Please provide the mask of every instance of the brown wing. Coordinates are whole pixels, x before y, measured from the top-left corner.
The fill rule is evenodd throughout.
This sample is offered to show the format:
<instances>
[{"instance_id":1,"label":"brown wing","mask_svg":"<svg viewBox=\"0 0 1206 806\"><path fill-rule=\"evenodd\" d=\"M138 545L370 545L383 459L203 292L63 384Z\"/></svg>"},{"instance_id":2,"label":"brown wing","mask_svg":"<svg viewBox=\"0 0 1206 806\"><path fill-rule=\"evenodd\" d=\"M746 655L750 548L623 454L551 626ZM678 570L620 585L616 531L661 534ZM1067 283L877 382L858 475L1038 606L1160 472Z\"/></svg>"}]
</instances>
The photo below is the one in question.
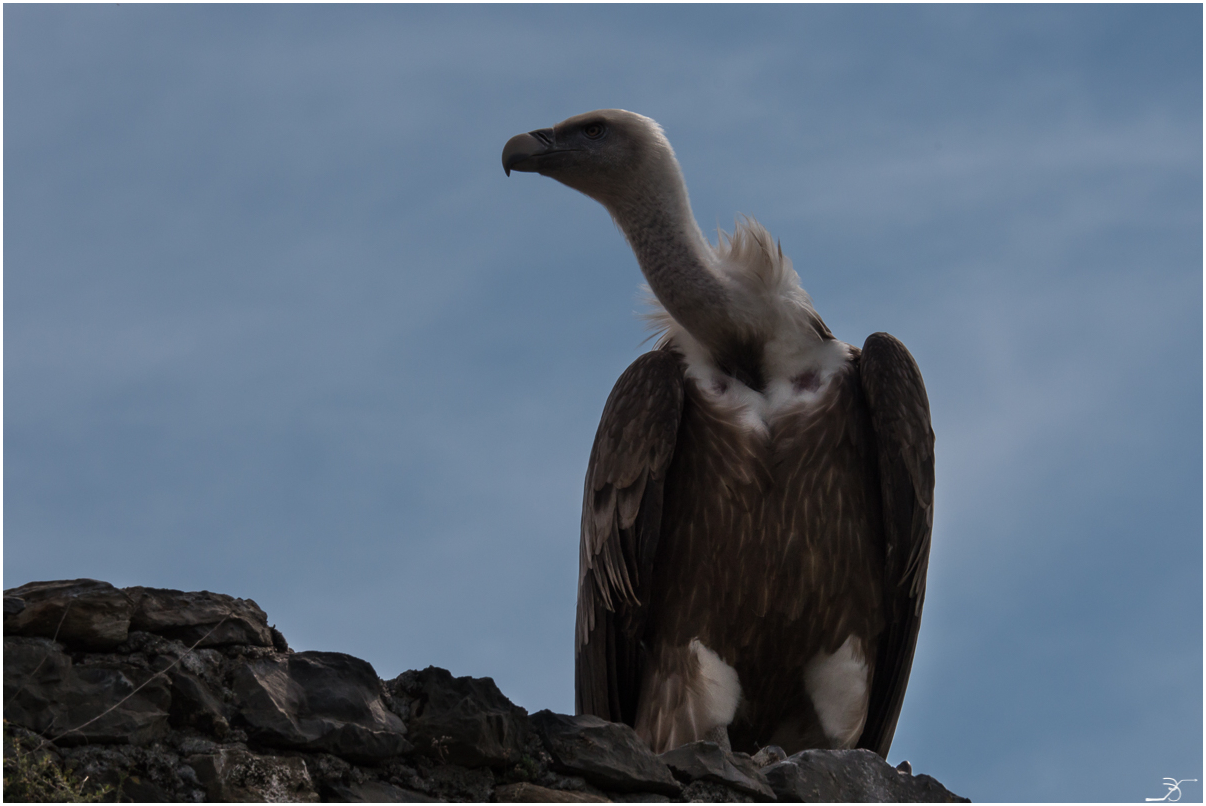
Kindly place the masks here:
<instances>
[{"instance_id":1,"label":"brown wing","mask_svg":"<svg viewBox=\"0 0 1206 806\"><path fill-rule=\"evenodd\" d=\"M860 374L876 438L886 547L884 604L888 621L877 650L868 714L859 745L886 757L894 735L911 668L923 606L933 518L934 441L925 386L915 360L900 341L885 333L873 333L865 342L860 361Z\"/></svg>"},{"instance_id":2,"label":"brown wing","mask_svg":"<svg viewBox=\"0 0 1206 806\"><path fill-rule=\"evenodd\" d=\"M630 725L634 723L643 659L642 638L655 552L660 534L665 473L673 457L684 398L684 374L678 355L665 349L643 354L621 375L606 403L590 457L584 488L575 648L575 708L577 714L589 714Z\"/></svg>"}]
</instances>

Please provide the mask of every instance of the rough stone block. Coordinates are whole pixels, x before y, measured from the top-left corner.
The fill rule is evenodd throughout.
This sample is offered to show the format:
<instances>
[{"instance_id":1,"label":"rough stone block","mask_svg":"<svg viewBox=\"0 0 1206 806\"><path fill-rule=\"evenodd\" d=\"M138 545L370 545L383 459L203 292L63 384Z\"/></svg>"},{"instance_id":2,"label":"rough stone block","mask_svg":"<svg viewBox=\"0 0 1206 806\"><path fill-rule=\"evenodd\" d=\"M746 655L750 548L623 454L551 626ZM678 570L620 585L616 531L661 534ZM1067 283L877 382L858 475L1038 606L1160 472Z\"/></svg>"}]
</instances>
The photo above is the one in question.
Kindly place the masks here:
<instances>
[{"instance_id":1,"label":"rough stone block","mask_svg":"<svg viewBox=\"0 0 1206 806\"><path fill-rule=\"evenodd\" d=\"M701 779L692 782L684 787L681 797L685 802L719 803L751 803L764 799L732 788L711 780Z\"/></svg>"},{"instance_id":2,"label":"rough stone block","mask_svg":"<svg viewBox=\"0 0 1206 806\"><path fill-rule=\"evenodd\" d=\"M517 783L499 786L495 789L495 798L496 802L521 803L591 803L612 802L608 799L591 793L553 789L529 783Z\"/></svg>"},{"instance_id":3,"label":"rough stone block","mask_svg":"<svg viewBox=\"0 0 1206 806\"><path fill-rule=\"evenodd\" d=\"M401 788L388 783L377 781L370 781L362 783L354 783L347 785L335 784L325 787L323 799L329 802L361 803L374 802L419 803L440 802L435 799L414 791Z\"/></svg>"},{"instance_id":4,"label":"rough stone block","mask_svg":"<svg viewBox=\"0 0 1206 806\"><path fill-rule=\"evenodd\" d=\"M199 646L205 647L235 644L268 647L274 646L273 636L264 611L253 601L205 591L191 592L141 587L124 588L134 607L129 628L158 634L190 646L200 640Z\"/></svg>"},{"instance_id":5,"label":"rough stone block","mask_svg":"<svg viewBox=\"0 0 1206 806\"><path fill-rule=\"evenodd\" d=\"M111 787L114 791L104 799L125 802L195 802L203 796L193 770L182 762L176 754L163 745L138 746L137 745L83 745L63 750L65 765L75 779L89 781L84 793L96 792L92 787Z\"/></svg>"},{"instance_id":6,"label":"rough stone block","mask_svg":"<svg viewBox=\"0 0 1206 806\"><path fill-rule=\"evenodd\" d=\"M700 741L681 746L658 756L667 765L678 780L687 783L702 779L722 784L753 796L774 799L775 795L764 775L748 755L741 753L727 753L714 742Z\"/></svg>"},{"instance_id":7,"label":"rough stone block","mask_svg":"<svg viewBox=\"0 0 1206 806\"><path fill-rule=\"evenodd\" d=\"M786 760L787 755L783 749L776 745L768 745L759 749L751 758L752 762L760 769L779 762Z\"/></svg>"},{"instance_id":8,"label":"rough stone block","mask_svg":"<svg viewBox=\"0 0 1206 806\"><path fill-rule=\"evenodd\" d=\"M25 606L11 614L6 610L4 635L51 638L67 645L86 650L102 650L114 647L127 639L134 606L126 594L108 583L89 579L34 582L4 592L6 598L20 599Z\"/></svg>"},{"instance_id":9,"label":"rough stone block","mask_svg":"<svg viewBox=\"0 0 1206 806\"><path fill-rule=\"evenodd\" d=\"M211 690L199 677L179 667L175 667L168 673L172 688L171 692L170 719L171 725L176 728L192 728L214 736L219 739L225 738L229 730L229 715L227 707L216 693Z\"/></svg>"},{"instance_id":10,"label":"rough stone block","mask_svg":"<svg viewBox=\"0 0 1206 806\"><path fill-rule=\"evenodd\" d=\"M557 771L580 776L601 789L628 792L638 791L677 795L681 789L668 767L654 755L629 726L610 722L594 716L566 716L544 710L532 716L531 721L540 735Z\"/></svg>"},{"instance_id":11,"label":"rough stone block","mask_svg":"<svg viewBox=\"0 0 1206 806\"><path fill-rule=\"evenodd\" d=\"M971 802L950 792L928 776L914 776L898 771L871 750L806 750L791 756L787 760L765 767L763 772L780 801L829 802Z\"/></svg>"},{"instance_id":12,"label":"rough stone block","mask_svg":"<svg viewBox=\"0 0 1206 806\"><path fill-rule=\"evenodd\" d=\"M496 784L491 768L486 767L471 769L451 764L436 764L426 770L429 795L441 801L450 802L454 801L489 802Z\"/></svg>"},{"instance_id":13,"label":"rough stone block","mask_svg":"<svg viewBox=\"0 0 1206 806\"><path fill-rule=\"evenodd\" d=\"M57 742L63 746L85 743L146 743L167 734L171 696L167 681L161 677L151 678L150 671L120 664L102 664L78 666L55 643L42 639L6 637L4 641L4 718L48 737L60 737ZM146 682L145 686L134 693L139 684Z\"/></svg>"},{"instance_id":14,"label":"rough stone block","mask_svg":"<svg viewBox=\"0 0 1206 806\"><path fill-rule=\"evenodd\" d=\"M187 761L206 790L210 802L260 802L277 803L300 802L318 802L319 798L304 759L296 757L263 756L237 749L223 749L213 754L191 757Z\"/></svg>"},{"instance_id":15,"label":"rough stone block","mask_svg":"<svg viewBox=\"0 0 1206 806\"><path fill-rule=\"evenodd\" d=\"M325 751L350 760L370 763L411 751L412 747L405 737L407 730L401 719L388 710L382 698L381 684L371 665L364 661L341 653L323 652L301 652L278 659L268 658L250 661L236 670L233 684L235 699L234 717L247 727L248 733L255 741L274 746Z\"/></svg>"},{"instance_id":16,"label":"rough stone block","mask_svg":"<svg viewBox=\"0 0 1206 806\"><path fill-rule=\"evenodd\" d=\"M397 694L410 699L409 738L417 750L437 760L472 768L484 766L495 767L519 762L530 734L526 711L510 702L490 678L454 677L446 670L429 666L421 671L406 672L390 684Z\"/></svg>"}]
</instances>

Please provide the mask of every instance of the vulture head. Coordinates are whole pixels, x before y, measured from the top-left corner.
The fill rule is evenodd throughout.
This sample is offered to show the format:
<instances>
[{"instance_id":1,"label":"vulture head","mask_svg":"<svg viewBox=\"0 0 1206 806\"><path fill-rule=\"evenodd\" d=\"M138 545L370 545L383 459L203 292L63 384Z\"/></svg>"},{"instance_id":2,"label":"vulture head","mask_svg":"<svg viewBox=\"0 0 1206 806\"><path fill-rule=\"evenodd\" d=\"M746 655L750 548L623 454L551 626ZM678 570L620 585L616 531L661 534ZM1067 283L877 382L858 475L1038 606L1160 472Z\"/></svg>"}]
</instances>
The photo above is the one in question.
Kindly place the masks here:
<instances>
[{"instance_id":1,"label":"vulture head","mask_svg":"<svg viewBox=\"0 0 1206 806\"><path fill-rule=\"evenodd\" d=\"M503 168L509 176L511 171L533 172L550 177L597 200L616 215L628 200L644 196L647 203L658 196L685 194L681 173L673 151L660 126L650 118L624 110L602 109L571 117L552 127L517 135L507 142L502 155Z\"/></svg>"}]
</instances>

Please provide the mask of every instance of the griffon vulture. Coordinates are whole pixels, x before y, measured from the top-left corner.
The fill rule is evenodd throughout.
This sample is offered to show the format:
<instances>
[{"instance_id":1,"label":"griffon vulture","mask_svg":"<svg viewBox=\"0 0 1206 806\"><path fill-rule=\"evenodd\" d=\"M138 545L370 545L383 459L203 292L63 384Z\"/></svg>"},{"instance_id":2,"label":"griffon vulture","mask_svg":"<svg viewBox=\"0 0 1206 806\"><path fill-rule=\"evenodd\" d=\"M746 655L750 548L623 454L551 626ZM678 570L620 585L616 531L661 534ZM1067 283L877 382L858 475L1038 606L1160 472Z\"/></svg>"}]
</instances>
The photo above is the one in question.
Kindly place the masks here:
<instances>
[{"instance_id":1,"label":"griffon vulture","mask_svg":"<svg viewBox=\"0 0 1206 806\"><path fill-rule=\"evenodd\" d=\"M790 753L809 748L868 748L886 757L897 723L913 658L924 598L933 511L934 461L928 399L917 364L901 342L884 332L870 335L861 349L836 339L817 313L790 262L761 225L745 220L714 246L705 238L693 217L680 167L664 132L652 119L622 110L599 110L511 138L502 154L503 169L544 174L600 202L622 230L656 299L654 317L663 334L657 348L641 356L621 375L605 405L589 461L583 503L575 651L577 712L631 725L656 753L705 738L748 753L773 743Z\"/></svg>"}]
</instances>

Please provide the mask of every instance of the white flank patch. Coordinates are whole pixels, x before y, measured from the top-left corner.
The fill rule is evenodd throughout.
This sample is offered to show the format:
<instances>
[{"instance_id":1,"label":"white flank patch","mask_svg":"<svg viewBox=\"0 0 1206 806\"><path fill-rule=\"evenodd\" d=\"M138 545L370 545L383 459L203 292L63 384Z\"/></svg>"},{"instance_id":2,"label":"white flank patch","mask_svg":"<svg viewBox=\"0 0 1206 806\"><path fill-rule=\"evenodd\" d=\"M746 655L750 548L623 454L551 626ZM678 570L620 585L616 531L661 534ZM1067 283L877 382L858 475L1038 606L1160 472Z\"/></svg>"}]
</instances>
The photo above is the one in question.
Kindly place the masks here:
<instances>
[{"instance_id":1,"label":"white flank patch","mask_svg":"<svg viewBox=\"0 0 1206 806\"><path fill-rule=\"evenodd\" d=\"M692 639L689 647L695 654L700 666L699 688L700 700L694 704L701 718L696 721L705 723L699 733L703 734L718 726L728 726L733 720L741 695L741 688L736 671L721 659L718 654L705 646L697 639Z\"/></svg>"},{"instance_id":2,"label":"white flank patch","mask_svg":"<svg viewBox=\"0 0 1206 806\"><path fill-rule=\"evenodd\" d=\"M812 701L826 735L836 748L849 748L854 746L860 736L866 719L868 703L868 671L861 642L852 634L834 654L818 653L806 666L804 672L805 687Z\"/></svg>"}]
</instances>

